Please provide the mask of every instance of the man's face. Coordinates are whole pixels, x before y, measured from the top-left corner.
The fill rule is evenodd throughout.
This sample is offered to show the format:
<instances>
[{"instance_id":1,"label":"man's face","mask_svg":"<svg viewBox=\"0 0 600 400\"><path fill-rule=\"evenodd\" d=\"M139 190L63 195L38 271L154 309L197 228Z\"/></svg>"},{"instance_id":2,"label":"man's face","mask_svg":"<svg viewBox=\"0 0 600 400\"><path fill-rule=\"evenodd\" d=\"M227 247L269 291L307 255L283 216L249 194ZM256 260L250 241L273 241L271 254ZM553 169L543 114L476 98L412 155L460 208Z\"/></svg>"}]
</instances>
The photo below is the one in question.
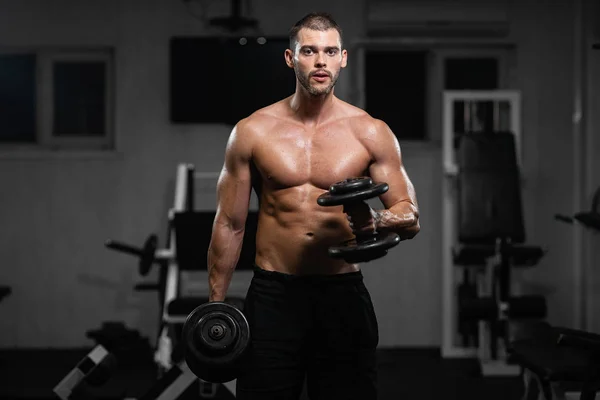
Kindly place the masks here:
<instances>
[{"instance_id":1,"label":"man's face","mask_svg":"<svg viewBox=\"0 0 600 400\"><path fill-rule=\"evenodd\" d=\"M300 84L306 89L308 93L314 96L318 96L328 94L335 85L339 77L340 70L346 66L347 60L347 51L341 49L341 43L339 34L336 29L331 29L324 31L318 31L304 28L299 31L295 48L286 50L286 62L290 68L294 69L297 78Z\"/></svg>"}]
</instances>

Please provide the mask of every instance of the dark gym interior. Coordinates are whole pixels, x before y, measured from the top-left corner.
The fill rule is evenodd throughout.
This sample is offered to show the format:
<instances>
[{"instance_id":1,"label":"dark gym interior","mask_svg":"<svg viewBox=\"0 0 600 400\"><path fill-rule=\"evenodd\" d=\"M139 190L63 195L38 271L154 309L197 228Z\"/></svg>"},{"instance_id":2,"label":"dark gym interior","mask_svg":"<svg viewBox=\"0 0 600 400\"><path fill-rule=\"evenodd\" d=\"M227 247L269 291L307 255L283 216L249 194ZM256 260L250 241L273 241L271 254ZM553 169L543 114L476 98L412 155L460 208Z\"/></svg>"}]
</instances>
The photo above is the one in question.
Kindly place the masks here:
<instances>
[{"instance_id":1,"label":"dark gym interior","mask_svg":"<svg viewBox=\"0 0 600 400\"><path fill-rule=\"evenodd\" d=\"M379 322L378 389L380 399L592 399L600 384L599 251L600 193L600 3L582 0L511 1L507 0L335 0L292 2L269 0L158 0L148 1L0 0L0 260L0 399L235 399L235 385L198 381L181 361L179 340L184 318L208 296L206 258L215 212L217 182L233 125L254 111L294 93L295 76L284 60L290 26L311 11L329 11L343 29L348 61L335 87L335 96L388 123L401 147L403 163L414 185L419 203L420 232L414 239L402 242L385 256L360 265ZM228 294L242 302L252 277L257 201L253 192L243 248ZM58 391L76 380L72 394ZM173 282L172 267L177 269L176 290Z\"/></svg>"}]
</instances>

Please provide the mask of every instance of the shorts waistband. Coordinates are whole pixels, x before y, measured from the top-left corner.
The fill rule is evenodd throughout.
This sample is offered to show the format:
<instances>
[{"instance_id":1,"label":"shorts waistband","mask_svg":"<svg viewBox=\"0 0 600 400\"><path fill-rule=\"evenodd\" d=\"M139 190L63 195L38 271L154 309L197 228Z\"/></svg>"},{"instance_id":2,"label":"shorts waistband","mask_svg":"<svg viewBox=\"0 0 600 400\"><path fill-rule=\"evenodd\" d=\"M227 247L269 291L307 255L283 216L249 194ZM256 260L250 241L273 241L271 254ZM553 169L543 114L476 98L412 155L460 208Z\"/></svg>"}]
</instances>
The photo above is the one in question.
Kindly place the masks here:
<instances>
[{"instance_id":1,"label":"shorts waistband","mask_svg":"<svg viewBox=\"0 0 600 400\"><path fill-rule=\"evenodd\" d=\"M253 269L255 278L278 281L284 283L296 283L300 284L305 283L315 284L322 283L332 283L357 282L363 280L363 275L361 270L357 271L335 274L317 274L297 275L289 274L277 271L268 271L255 264L254 264Z\"/></svg>"}]
</instances>

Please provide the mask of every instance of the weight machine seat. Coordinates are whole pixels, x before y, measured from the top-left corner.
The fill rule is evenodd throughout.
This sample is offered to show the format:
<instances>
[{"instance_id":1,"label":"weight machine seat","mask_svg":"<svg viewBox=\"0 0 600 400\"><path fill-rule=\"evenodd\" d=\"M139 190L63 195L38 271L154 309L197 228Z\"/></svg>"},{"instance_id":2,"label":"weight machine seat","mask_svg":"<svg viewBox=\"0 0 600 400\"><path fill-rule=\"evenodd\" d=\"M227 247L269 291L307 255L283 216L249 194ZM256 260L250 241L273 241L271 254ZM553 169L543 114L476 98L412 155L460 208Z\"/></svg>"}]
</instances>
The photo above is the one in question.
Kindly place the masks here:
<instances>
[{"instance_id":1,"label":"weight machine seat","mask_svg":"<svg viewBox=\"0 0 600 400\"><path fill-rule=\"evenodd\" d=\"M559 333L557 344L562 347L574 348L579 350L583 350L591 354L596 359L600 360L600 335L589 332L578 330L563 328L558 331Z\"/></svg>"},{"instance_id":2,"label":"weight machine seat","mask_svg":"<svg viewBox=\"0 0 600 400\"><path fill-rule=\"evenodd\" d=\"M461 266L481 266L486 264L486 259L494 256L497 252L496 245L491 243L487 244L473 243L462 243L454 247L453 254L454 264ZM545 251L541 247L521 244L512 244L507 248L508 255L511 259L511 265L515 267L528 267L535 266L544 255Z\"/></svg>"},{"instance_id":3,"label":"weight machine seat","mask_svg":"<svg viewBox=\"0 0 600 400\"><path fill-rule=\"evenodd\" d=\"M539 329L530 336L513 342L508 349L512 360L531 371L539 377L545 380L557 382L567 382L588 383L592 381L598 382L600 378L597 371L600 364L600 335L582 331L565 328L552 327L548 325L547 329Z\"/></svg>"}]
</instances>

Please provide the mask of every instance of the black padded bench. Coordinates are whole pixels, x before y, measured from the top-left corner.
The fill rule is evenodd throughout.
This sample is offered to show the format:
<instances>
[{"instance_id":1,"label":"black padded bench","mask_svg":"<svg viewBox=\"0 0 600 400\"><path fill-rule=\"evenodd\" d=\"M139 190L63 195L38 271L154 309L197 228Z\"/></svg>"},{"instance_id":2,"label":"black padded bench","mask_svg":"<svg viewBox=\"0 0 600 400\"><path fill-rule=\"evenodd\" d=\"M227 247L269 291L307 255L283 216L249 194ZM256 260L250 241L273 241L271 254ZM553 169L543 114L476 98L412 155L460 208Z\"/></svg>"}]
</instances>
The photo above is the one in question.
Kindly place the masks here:
<instances>
[{"instance_id":1,"label":"black padded bench","mask_svg":"<svg viewBox=\"0 0 600 400\"><path fill-rule=\"evenodd\" d=\"M487 259L497 254L497 247L493 244L485 244L461 243L453 248L453 257L455 265L462 266L480 266L485 265ZM510 258L512 267L526 267L535 266L546 253L540 246L536 246L521 244L513 244L505 249L506 256Z\"/></svg>"},{"instance_id":2,"label":"black padded bench","mask_svg":"<svg viewBox=\"0 0 600 400\"><path fill-rule=\"evenodd\" d=\"M595 399L596 392L600 389L600 335L573 329L553 327L547 324L539 324L533 330L528 337L512 342L509 352L513 361L518 363L524 369L525 392L522 400L567 400L566 392L578 392L580 400L590 400Z\"/></svg>"}]
</instances>

